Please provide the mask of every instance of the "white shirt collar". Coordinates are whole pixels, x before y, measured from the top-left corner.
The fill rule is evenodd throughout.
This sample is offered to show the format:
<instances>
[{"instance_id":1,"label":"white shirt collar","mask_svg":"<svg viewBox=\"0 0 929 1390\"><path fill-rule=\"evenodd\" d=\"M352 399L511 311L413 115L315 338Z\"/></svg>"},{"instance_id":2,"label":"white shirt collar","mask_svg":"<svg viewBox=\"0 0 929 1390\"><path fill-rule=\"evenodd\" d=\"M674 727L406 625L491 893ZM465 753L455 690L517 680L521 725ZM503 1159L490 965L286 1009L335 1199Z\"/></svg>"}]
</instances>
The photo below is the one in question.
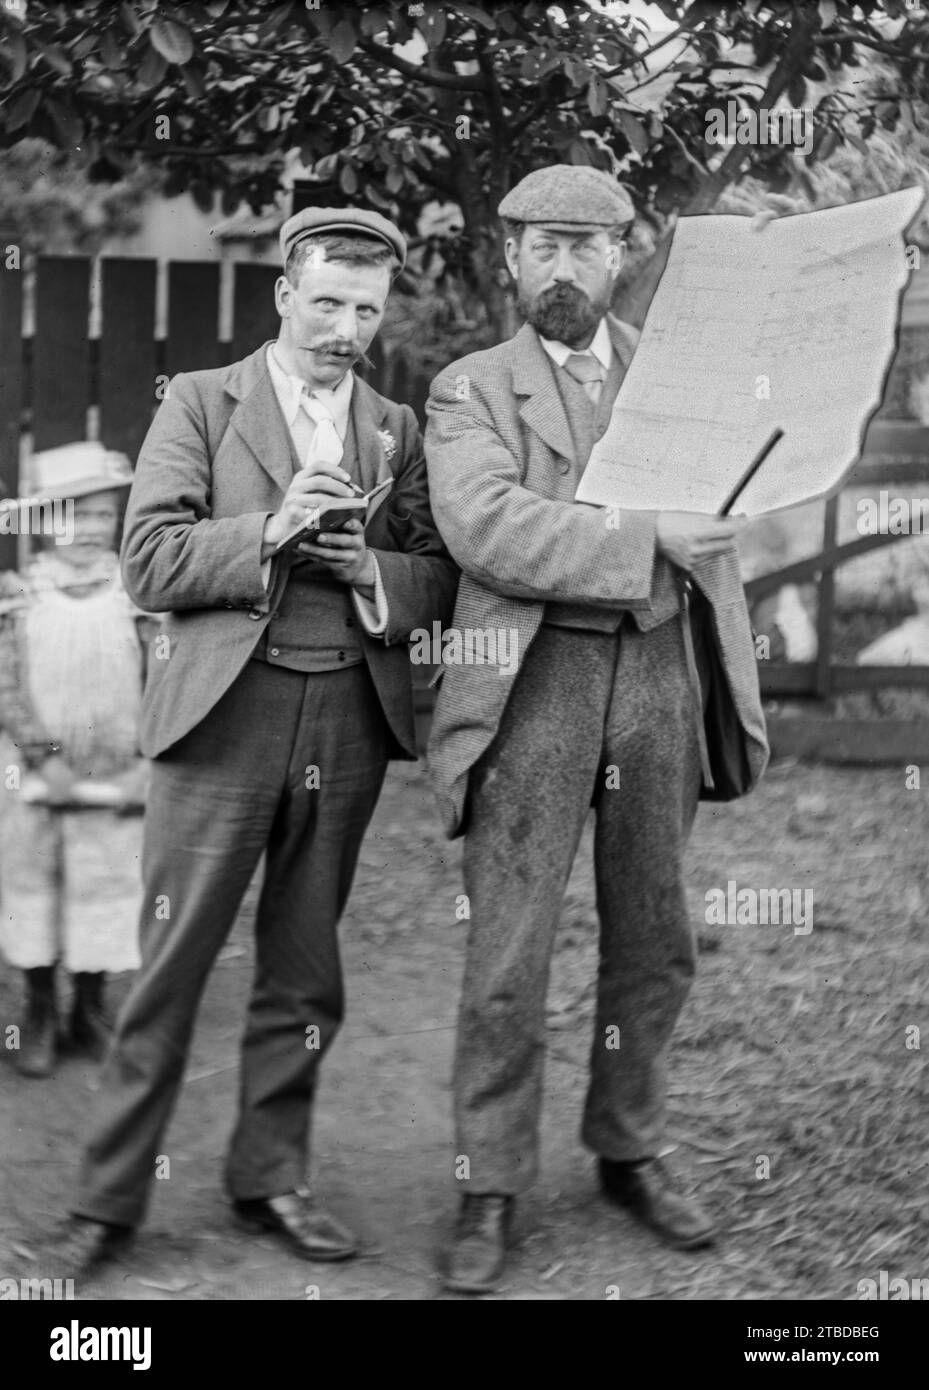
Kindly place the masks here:
<instances>
[{"instance_id":1,"label":"white shirt collar","mask_svg":"<svg viewBox=\"0 0 929 1390\"><path fill-rule=\"evenodd\" d=\"M590 346L586 349L580 351L580 355L589 354L594 356L607 372L611 367L613 356L613 348L605 316L600 321ZM559 341L546 339L539 334L540 342L545 350L558 366L564 366L567 358L578 351Z\"/></svg>"},{"instance_id":2,"label":"white shirt collar","mask_svg":"<svg viewBox=\"0 0 929 1390\"><path fill-rule=\"evenodd\" d=\"M286 372L278 360L272 343L268 347L266 355L268 368L276 395L288 427L292 428L299 412L302 395L306 392L320 400L332 413L338 432L344 437L354 385L354 374L350 368L334 389L320 388L310 393L303 380Z\"/></svg>"}]
</instances>

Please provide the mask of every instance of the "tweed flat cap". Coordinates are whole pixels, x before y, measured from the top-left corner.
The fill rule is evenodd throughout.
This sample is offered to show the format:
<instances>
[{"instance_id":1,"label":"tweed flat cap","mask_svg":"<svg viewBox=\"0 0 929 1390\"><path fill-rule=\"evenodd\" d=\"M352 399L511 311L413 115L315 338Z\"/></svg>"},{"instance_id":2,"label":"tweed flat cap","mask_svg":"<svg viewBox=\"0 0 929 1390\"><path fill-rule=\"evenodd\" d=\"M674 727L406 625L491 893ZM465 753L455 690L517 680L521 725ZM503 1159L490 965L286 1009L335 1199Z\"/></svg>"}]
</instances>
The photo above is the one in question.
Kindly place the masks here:
<instances>
[{"instance_id":1,"label":"tweed flat cap","mask_svg":"<svg viewBox=\"0 0 929 1390\"><path fill-rule=\"evenodd\" d=\"M587 166L556 164L531 172L509 191L498 206L498 214L501 218L524 223L541 224L558 229L571 230L581 226L603 227L629 223L636 214L632 202L620 184L606 172Z\"/></svg>"},{"instance_id":2,"label":"tweed flat cap","mask_svg":"<svg viewBox=\"0 0 929 1390\"><path fill-rule=\"evenodd\" d=\"M289 255L298 243L310 235L332 232L347 232L370 236L383 242L393 250L403 267L406 261L407 250L404 236L392 222L374 210L356 207L342 208L306 208L289 218L282 226L279 237L282 262L285 266Z\"/></svg>"}]
</instances>

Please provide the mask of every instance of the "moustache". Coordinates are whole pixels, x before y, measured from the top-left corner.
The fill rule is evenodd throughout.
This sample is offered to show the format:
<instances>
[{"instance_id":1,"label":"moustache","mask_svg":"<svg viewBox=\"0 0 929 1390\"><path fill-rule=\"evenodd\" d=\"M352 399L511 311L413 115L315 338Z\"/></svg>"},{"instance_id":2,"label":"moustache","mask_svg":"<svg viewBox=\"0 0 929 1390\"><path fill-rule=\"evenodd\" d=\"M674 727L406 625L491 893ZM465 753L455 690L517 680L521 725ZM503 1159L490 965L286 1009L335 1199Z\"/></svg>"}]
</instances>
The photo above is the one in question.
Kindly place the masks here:
<instances>
[{"instance_id":1,"label":"moustache","mask_svg":"<svg viewBox=\"0 0 929 1390\"><path fill-rule=\"evenodd\" d=\"M536 303L539 307L545 308L550 305L559 305L563 306L580 304L591 305L591 301L586 292L576 286L568 284L561 284L547 288L537 296Z\"/></svg>"},{"instance_id":2,"label":"moustache","mask_svg":"<svg viewBox=\"0 0 929 1390\"><path fill-rule=\"evenodd\" d=\"M354 362L359 363L369 370L373 369L374 364L364 351L360 344L348 342L341 340L322 340L324 341L306 345L306 350L314 352L343 352L351 356Z\"/></svg>"}]
</instances>

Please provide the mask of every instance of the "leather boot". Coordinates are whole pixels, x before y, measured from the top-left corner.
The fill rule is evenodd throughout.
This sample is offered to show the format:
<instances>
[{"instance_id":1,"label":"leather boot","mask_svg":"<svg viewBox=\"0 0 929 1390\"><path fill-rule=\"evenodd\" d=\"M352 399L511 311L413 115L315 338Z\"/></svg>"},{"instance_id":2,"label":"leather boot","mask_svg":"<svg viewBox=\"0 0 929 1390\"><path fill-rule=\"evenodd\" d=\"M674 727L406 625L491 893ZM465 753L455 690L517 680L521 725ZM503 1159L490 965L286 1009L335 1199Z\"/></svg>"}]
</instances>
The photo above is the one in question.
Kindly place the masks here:
<instances>
[{"instance_id":1,"label":"leather boot","mask_svg":"<svg viewBox=\"0 0 929 1390\"><path fill-rule=\"evenodd\" d=\"M600 1184L605 1196L614 1203L626 1209L675 1248L688 1250L712 1244L717 1236L713 1220L698 1202L683 1192L680 1180L665 1160L656 1157L635 1162L619 1162L601 1157L599 1161Z\"/></svg>"},{"instance_id":2,"label":"leather boot","mask_svg":"<svg viewBox=\"0 0 929 1390\"><path fill-rule=\"evenodd\" d=\"M464 1197L452 1242L446 1254L444 1284L451 1290L467 1293L486 1293L494 1290L504 1269L508 1239L514 1204L513 1196L490 1194L475 1194Z\"/></svg>"},{"instance_id":3,"label":"leather boot","mask_svg":"<svg viewBox=\"0 0 929 1390\"><path fill-rule=\"evenodd\" d=\"M36 1078L49 1076L52 1072L56 1055L57 1015L55 995L55 966L30 969L24 972L27 992L27 1014L21 1029L20 1047L16 1055L16 1065L21 1075Z\"/></svg>"},{"instance_id":4,"label":"leather boot","mask_svg":"<svg viewBox=\"0 0 929 1390\"><path fill-rule=\"evenodd\" d=\"M104 1008L104 994L105 974L101 972L80 972L73 975L74 993L70 1023L70 1040L75 1050L97 1061L102 1060L111 1037L112 1026Z\"/></svg>"}]
</instances>

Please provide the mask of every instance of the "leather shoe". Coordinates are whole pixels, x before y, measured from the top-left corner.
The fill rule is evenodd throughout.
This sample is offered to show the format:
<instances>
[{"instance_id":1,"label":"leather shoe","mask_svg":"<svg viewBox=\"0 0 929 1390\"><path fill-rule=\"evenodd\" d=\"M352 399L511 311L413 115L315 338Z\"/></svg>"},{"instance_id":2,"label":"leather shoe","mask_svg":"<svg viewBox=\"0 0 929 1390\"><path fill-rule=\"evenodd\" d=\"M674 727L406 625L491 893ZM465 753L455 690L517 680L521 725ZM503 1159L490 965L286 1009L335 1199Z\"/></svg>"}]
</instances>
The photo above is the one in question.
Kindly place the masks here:
<instances>
[{"instance_id":1,"label":"leather shoe","mask_svg":"<svg viewBox=\"0 0 929 1390\"><path fill-rule=\"evenodd\" d=\"M49 1252L49 1261L53 1260L56 1272L60 1269L62 1278L74 1278L114 1258L129 1242L134 1234L134 1227L101 1222L93 1219L74 1216L65 1223L56 1240L53 1252Z\"/></svg>"},{"instance_id":2,"label":"leather shoe","mask_svg":"<svg viewBox=\"0 0 929 1390\"><path fill-rule=\"evenodd\" d=\"M716 1233L712 1220L698 1202L684 1195L674 1174L661 1159L655 1158L634 1162L623 1162L599 1158L599 1173L601 1188L608 1199L629 1211L673 1246L680 1249L690 1249L713 1244Z\"/></svg>"},{"instance_id":3,"label":"leather shoe","mask_svg":"<svg viewBox=\"0 0 929 1390\"><path fill-rule=\"evenodd\" d=\"M504 1269L509 1230L515 1203L513 1196L491 1194L464 1195L452 1243L447 1251L444 1283L451 1290L467 1293L486 1293L494 1290Z\"/></svg>"},{"instance_id":4,"label":"leather shoe","mask_svg":"<svg viewBox=\"0 0 929 1390\"><path fill-rule=\"evenodd\" d=\"M280 1236L287 1245L303 1258L318 1261L336 1261L348 1259L357 1254L357 1242L352 1232L325 1211L307 1189L299 1189L293 1192L270 1198L234 1201L234 1210L239 1225L246 1229L268 1231Z\"/></svg>"}]
</instances>

